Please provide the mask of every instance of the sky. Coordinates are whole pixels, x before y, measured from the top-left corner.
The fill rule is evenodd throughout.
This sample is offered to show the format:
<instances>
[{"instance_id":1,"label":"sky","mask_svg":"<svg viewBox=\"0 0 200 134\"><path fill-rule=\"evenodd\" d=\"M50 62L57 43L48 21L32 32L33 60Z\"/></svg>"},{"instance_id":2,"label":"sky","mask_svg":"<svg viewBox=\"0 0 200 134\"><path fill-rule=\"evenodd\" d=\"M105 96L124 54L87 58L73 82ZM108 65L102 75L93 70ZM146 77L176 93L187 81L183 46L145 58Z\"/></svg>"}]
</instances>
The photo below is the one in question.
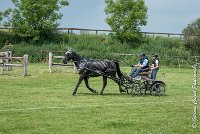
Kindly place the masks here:
<instances>
[{"instance_id":1,"label":"sky","mask_svg":"<svg viewBox=\"0 0 200 134\"><path fill-rule=\"evenodd\" d=\"M191 23L195 20L200 17L200 10L199 6L200 4L200 0L145 0L145 4L148 8L148 13L147 25L142 27L142 31L145 32L151 32L174 33L182 33L182 30L187 27L187 25ZM105 21L106 15L104 11L105 5L105 4L104 0L68 0L70 4L70 5L61 9L60 11L63 15L62 19L58 22L60 22L60 27L77 28L100 29L109 30L110 28ZM13 7L11 0L0 0L0 10L4 10L8 8L9 7Z\"/></svg>"}]
</instances>

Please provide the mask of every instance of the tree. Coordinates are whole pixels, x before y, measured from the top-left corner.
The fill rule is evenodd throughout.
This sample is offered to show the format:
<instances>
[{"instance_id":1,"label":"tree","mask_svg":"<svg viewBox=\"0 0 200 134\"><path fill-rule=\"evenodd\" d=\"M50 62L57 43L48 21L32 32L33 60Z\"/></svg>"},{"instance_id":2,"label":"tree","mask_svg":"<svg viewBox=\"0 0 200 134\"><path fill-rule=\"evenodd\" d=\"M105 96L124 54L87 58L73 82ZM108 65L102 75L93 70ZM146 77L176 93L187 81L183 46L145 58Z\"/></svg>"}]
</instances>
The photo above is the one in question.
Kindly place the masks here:
<instances>
[{"instance_id":1,"label":"tree","mask_svg":"<svg viewBox=\"0 0 200 134\"><path fill-rule=\"evenodd\" d=\"M186 47L192 49L192 52L193 50L194 54L198 54L200 51L200 18L197 19L190 24L188 24L188 26L182 31L184 35L184 39L185 45Z\"/></svg>"},{"instance_id":2,"label":"tree","mask_svg":"<svg viewBox=\"0 0 200 134\"><path fill-rule=\"evenodd\" d=\"M48 37L48 35L52 33L59 25L56 21L62 18L62 14L58 12L61 7L66 6L69 4L67 0L12 0L12 1L15 6L15 7L12 11L12 16L10 22L14 32L20 36L21 37L29 38L35 40L39 40L39 39Z\"/></svg>"},{"instance_id":3,"label":"tree","mask_svg":"<svg viewBox=\"0 0 200 134\"><path fill-rule=\"evenodd\" d=\"M9 19L9 14L10 16L11 9L10 8L4 11L0 11L0 26L5 26L3 27L9 26L9 25L8 21L4 20L5 18Z\"/></svg>"},{"instance_id":4,"label":"tree","mask_svg":"<svg viewBox=\"0 0 200 134\"><path fill-rule=\"evenodd\" d=\"M105 0L106 5L105 9L105 13L107 14L106 22L110 25L111 29L115 32L116 37L121 41L124 42L135 41L139 41L142 39L142 35L140 32L140 26L146 25L147 21L146 22L147 16L147 8L144 4L144 0Z\"/></svg>"}]
</instances>

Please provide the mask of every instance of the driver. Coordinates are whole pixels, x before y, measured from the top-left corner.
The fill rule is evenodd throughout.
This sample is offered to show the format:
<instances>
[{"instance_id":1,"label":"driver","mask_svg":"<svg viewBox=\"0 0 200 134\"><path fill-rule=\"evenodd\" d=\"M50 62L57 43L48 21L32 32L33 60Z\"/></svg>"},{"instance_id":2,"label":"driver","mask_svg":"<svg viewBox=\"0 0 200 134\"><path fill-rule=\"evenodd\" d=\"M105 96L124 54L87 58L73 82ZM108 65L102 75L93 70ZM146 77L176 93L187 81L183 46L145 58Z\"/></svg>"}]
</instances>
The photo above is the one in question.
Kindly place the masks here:
<instances>
[{"instance_id":1,"label":"driver","mask_svg":"<svg viewBox=\"0 0 200 134\"><path fill-rule=\"evenodd\" d=\"M145 54L144 52L143 52L139 54L140 59L137 65L134 65L135 67L130 74L130 77L135 78L137 76L138 76L139 73L143 71L146 71L149 67L148 63L149 63L148 59Z\"/></svg>"}]
</instances>

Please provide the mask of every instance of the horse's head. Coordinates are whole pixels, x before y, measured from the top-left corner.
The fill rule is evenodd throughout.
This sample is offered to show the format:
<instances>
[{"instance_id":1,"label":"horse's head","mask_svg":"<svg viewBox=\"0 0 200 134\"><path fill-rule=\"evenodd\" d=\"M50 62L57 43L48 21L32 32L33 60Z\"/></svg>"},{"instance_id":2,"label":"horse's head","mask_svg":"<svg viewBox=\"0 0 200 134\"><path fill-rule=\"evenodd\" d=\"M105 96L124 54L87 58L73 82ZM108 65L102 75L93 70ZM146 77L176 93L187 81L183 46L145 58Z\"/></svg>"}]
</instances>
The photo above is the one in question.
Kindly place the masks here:
<instances>
[{"instance_id":1,"label":"horse's head","mask_svg":"<svg viewBox=\"0 0 200 134\"><path fill-rule=\"evenodd\" d=\"M66 64L67 64L68 61L72 59L73 61L74 57L74 53L72 49L70 49L64 54L63 63Z\"/></svg>"}]
</instances>

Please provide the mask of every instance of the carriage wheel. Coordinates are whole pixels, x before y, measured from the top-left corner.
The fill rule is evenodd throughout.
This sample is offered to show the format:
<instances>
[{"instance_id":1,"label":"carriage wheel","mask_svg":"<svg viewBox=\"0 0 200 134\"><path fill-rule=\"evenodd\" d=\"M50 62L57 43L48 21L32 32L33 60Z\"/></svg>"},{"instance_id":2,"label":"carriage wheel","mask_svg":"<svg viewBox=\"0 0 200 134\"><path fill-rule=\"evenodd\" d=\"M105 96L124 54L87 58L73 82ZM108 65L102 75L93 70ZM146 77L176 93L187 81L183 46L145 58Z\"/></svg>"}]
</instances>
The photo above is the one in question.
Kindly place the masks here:
<instances>
[{"instance_id":1,"label":"carriage wheel","mask_svg":"<svg viewBox=\"0 0 200 134\"><path fill-rule=\"evenodd\" d=\"M153 85L151 89L151 95L165 96L166 94L166 87L164 83L157 83L153 84Z\"/></svg>"},{"instance_id":2,"label":"carriage wheel","mask_svg":"<svg viewBox=\"0 0 200 134\"><path fill-rule=\"evenodd\" d=\"M123 90L127 92L127 94L131 94L133 91L133 85L134 81L131 80L130 77L126 76L125 74L122 80L121 85L121 86Z\"/></svg>"},{"instance_id":3,"label":"carriage wheel","mask_svg":"<svg viewBox=\"0 0 200 134\"><path fill-rule=\"evenodd\" d=\"M146 94L146 89L147 91L146 86L146 82L141 82L143 83L139 82L136 82L138 83L135 83L133 88L134 90L135 91L131 94L135 95L139 95L142 96Z\"/></svg>"},{"instance_id":4,"label":"carriage wheel","mask_svg":"<svg viewBox=\"0 0 200 134\"><path fill-rule=\"evenodd\" d=\"M141 83L137 82L135 83L134 84L132 89L133 89L131 93L133 95L144 95L146 90L143 88L141 88Z\"/></svg>"},{"instance_id":5,"label":"carriage wheel","mask_svg":"<svg viewBox=\"0 0 200 134\"><path fill-rule=\"evenodd\" d=\"M140 91L142 95L145 95L147 90L147 85L146 81L145 81L141 83Z\"/></svg>"},{"instance_id":6,"label":"carriage wheel","mask_svg":"<svg viewBox=\"0 0 200 134\"><path fill-rule=\"evenodd\" d=\"M161 96L165 96L166 94L166 85L162 83L160 83L159 88L158 95Z\"/></svg>"},{"instance_id":7,"label":"carriage wheel","mask_svg":"<svg viewBox=\"0 0 200 134\"><path fill-rule=\"evenodd\" d=\"M134 82L129 80L126 85L127 94L132 94L135 89L134 86Z\"/></svg>"},{"instance_id":8,"label":"carriage wheel","mask_svg":"<svg viewBox=\"0 0 200 134\"><path fill-rule=\"evenodd\" d=\"M132 90L131 84L130 86L128 83L123 83L122 87L121 85L122 90L126 91L128 95L129 93L130 95L130 93Z\"/></svg>"}]
</instances>

